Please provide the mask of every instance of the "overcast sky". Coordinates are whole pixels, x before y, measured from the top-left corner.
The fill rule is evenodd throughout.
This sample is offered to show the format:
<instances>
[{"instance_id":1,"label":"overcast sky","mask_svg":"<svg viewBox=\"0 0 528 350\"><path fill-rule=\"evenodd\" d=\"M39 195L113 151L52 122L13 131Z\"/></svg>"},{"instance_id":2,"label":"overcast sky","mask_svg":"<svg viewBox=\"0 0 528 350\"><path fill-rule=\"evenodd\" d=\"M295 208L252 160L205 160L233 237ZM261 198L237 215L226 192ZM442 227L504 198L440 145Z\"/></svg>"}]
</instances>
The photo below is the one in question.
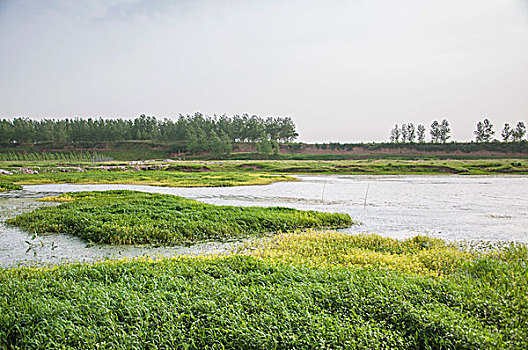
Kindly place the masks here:
<instances>
[{"instance_id":1,"label":"overcast sky","mask_svg":"<svg viewBox=\"0 0 528 350\"><path fill-rule=\"evenodd\" d=\"M279 0L244 1L204 0L149 1L145 0L0 0L0 118L26 116L34 118L95 117L114 117L133 118L143 113L161 118L200 111L207 114L242 113L289 116L295 121L302 142L325 141L386 141L394 123L412 122L430 125L433 120L447 118L452 126L452 139L472 140L476 122L487 116L499 130L505 122L528 121L528 0L353 0L349 1Z\"/></svg>"}]
</instances>

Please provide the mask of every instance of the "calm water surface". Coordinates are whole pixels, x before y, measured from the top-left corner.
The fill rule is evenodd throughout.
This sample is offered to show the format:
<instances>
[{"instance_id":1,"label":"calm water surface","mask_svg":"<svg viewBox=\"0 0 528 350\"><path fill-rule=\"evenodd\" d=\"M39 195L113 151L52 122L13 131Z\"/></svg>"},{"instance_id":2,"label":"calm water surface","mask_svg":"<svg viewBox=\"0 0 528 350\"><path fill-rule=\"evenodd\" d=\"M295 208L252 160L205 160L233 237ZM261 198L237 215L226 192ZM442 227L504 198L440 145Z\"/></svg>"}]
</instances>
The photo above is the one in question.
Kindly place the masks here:
<instances>
[{"instance_id":1,"label":"calm water surface","mask_svg":"<svg viewBox=\"0 0 528 350\"><path fill-rule=\"evenodd\" d=\"M24 190L0 194L0 265L55 262L78 260L97 260L109 258L135 257L147 254L153 256L168 256L180 254L224 253L234 248L232 243L208 243L187 247L155 248L99 246L87 246L82 240L66 235L49 235L34 237L21 230L4 224L4 219L45 204L34 199L57 193L94 190L126 189L179 195L213 204L249 206L284 206L307 210L348 213L359 224L343 230L350 233L373 233L396 238L405 238L420 234L451 240L479 240L528 242L528 177L501 176L305 176L299 176L299 182L284 182L263 186L252 186L217 188L174 188L128 185L44 185L24 186Z\"/></svg>"}]
</instances>

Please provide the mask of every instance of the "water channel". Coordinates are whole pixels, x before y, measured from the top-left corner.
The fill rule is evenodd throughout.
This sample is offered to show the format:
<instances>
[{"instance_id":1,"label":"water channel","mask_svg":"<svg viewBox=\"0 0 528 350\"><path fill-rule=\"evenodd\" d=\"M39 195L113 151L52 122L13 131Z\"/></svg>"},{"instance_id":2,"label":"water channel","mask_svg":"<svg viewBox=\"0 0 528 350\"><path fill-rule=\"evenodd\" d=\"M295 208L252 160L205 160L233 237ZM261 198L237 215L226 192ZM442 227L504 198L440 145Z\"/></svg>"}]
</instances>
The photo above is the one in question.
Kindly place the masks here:
<instances>
[{"instance_id":1,"label":"water channel","mask_svg":"<svg viewBox=\"0 0 528 350\"><path fill-rule=\"evenodd\" d=\"M43 235L36 237L20 229L4 224L5 219L46 204L34 199L64 192L120 189L124 189L171 194L219 205L258 206L283 206L306 210L348 213L357 224L341 231L352 233L372 233L400 239L420 234L455 241L464 240L505 241L528 242L528 177L510 176L355 176L299 176L297 182L282 182L264 186L251 186L212 188L176 188L130 185L40 185L24 186L24 190L0 193L0 266L6 266L74 261L89 261L149 255L154 256L193 255L205 253L221 254L232 250L240 242L222 243L212 242L186 247L120 247L101 245L88 245L78 238L66 235Z\"/></svg>"}]
</instances>

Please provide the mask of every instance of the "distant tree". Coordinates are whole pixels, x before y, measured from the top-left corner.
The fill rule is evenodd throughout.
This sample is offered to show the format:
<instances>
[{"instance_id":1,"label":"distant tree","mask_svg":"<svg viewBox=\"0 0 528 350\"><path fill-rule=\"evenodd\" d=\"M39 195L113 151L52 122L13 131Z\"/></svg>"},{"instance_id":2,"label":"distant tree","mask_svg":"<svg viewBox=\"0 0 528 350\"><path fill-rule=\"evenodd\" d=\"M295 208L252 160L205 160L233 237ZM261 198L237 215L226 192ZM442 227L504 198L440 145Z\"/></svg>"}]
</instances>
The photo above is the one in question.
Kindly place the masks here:
<instances>
[{"instance_id":1,"label":"distant tree","mask_svg":"<svg viewBox=\"0 0 528 350\"><path fill-rule=\"evenodd\" d=\"M263 154L267 155L271 154L273 150L273 146L271 141L268 138L264 132L262 132L261 135L256 144L257 151L259 154Z\"/></svg>"},{"instance_id":2,"label":"distant tree","mask_svg":"<svg viewBox=\"0 0 528 350\"><path fill-rule=\"evenodd\" d=\"M280 147L278 142L274 140L271 140L272 151L274 155L279 155L280 153Z\"/></svg>"},{"instance_id":3,"label":"distant tree","mask_svg":"<svg viewBox=\"0 0 528 350\"><path fill-rule=\"evenodd\" d=\"M213 155L219 155L223 153L224 151L224 146L221 139L218 136L215 131L211 131L210 137L209 140L209 146L210 150Z\"/></svg>"},{"instance_id":4,"label":"distant tree","mask_svg":"<svg viewBox=\"0 0 528 350\"><path fill-rule=\"evenodd\" d=\"M15 118L11 121L4 119L0 121L0 143L38 143L47 142L59 144L66 143L135 140L152 140L185 144L188 150L194 152L201 152L211 148L210 140L217 141L212 133L214 131L221 140L225 133L231 142L253 142L259 139L261 133L265 132L269 140L292 142L298 135L295 130L295 125L290 117L271 117L264 119L258 116L245 114L241 116L236 115L231 118L225 115L209 117L198 112L192 115L179 115L178 119L174 121L170 119L158 120L153 116L141 115L133 120L113 119L82 119L78 118L61 120L43 119L38 121L25 118ZM227 144L224 139L223 144Z\"/></svg>"},{"instance_id":5,"label":"distant tree","mask_svg":"<svg viewBox=\"0 0 528 350\"><path fill-rule=\"evenodd\" d=\"M436 143L438 143L440 140L441 133L440 129L440 125L438 121L436 119L431 125L430 129L431 141L431 142Z\"/></svg>"},{"instance_id":6,"label":"distant tree","mask_svg":"<svg viewBox=\"0 0 528 350\"><path fill-rule=\"evenodd\" d=\"M203 152L209 149L209 141L207 135L203 129L193 130L192 127L189 131L188 151L193 152L194 154Z\"/></svg>"},{"instance_id":7,"label":"distant tree","mask_svg":"<svg viewBox=\"0 0 528 350\"><path fill-rule=\"evenodd\" d=\"M295 129L295 125L290 117L285 117L283 118L279 118L278 123L279 127L278 136L278 140L284 142L292 142L297 136L298 138L298 134Z\"/></svg>"},{"instance_id":8,"label":"distant tree","mask_svg":"<svg viewBox=\"0 0 528 350\"><path fill-rule=\"evenodd\" d=\"M440 140L444 143L451 137L450 135L451 131L448 120L447 119L443 119L440 125Z\"/></svg>"},{"instance_id":9,"label":"distant tree","mask_svg":"<svg viewBox=\"0 0 528 350\"><path fill-rule=\"evenodd\" d=\"M228 154L230 154L232 150L232 145L229 137L227 133L223 131L220 132L220 137L222 148L223 153Z\"/></svg>"},{"instance_id":10,"label":"distant tree","mask_svg":"<svg viewBox=\"0 0 528 350\"><path fill-rule=\"evenodd\" d=\"M494 133L493 126L490 121L486 118L481 122L480 120L477 124L477 129L473 132L476 136L476 141L479 142L490 142L492 139Z\"/></svg>"},{"instance_id":11,"label":"distant tree","mask_svg":"<svg viewBox=\"0 0 528 350\"><path fill-rule=\"evenodd\" d=\"M426 130L424 126L425 125L419 124L417 128L417 138L419 143L423 143L425 140L425 132Z\"/></svg>"},{"instance_id":12,"label":"distant tree","mask_svg":"<svg viewBox=\"0 0 528 350\"><path fill-rule=\"evenodd\" d=\"M407 124L402 124L400 133L401 135L401 141L402 143L406 143L408 139L408 131Z\"/></svg>"},{"instance_id":13,"label":"distant tree","mask_svg":"<svg viewBox=\"0 0 528 350\"><path fill-rule=\"evenodd\" d=\"M510 126L509 123L505 123L503 130L502 129L501 135L503 139L504 142L506 142L510 141L510 138L512 138L512 133L513 131ZM478 127L477 128L478 130Z\"/></svg>"},{"instance_id":14,"label":"distant tree","mask_svg":"<svg viewBox=\"0 0 528 350\"><path fill-rule=\"evenodd\" d=\"M477 123L476 130L474 131L476 142L483 142L484 138L485 138L484 133L485 135L483 123L480 121Z\"/></svg>"},{"instance_id":15,"label":"distant tree","mask_svg":"<svg viewBox=\"0 0 528 350\"><path fill-rule=\"evenodd\" d=\"M398 143L400 138L400 130L397 123L391 131L390 136L390 141L393 143Z\"/></svg>"},{"instance_id":16,"label":"distant tree","mask_svg":"<svg viewBox=\"0 0 528 350\"><path fill-rule=\"evenodd\" d=\"M515 129L512 130L512 135L513 141L517 141L515 142L521 141L526 133L526 127L524 123L525 122L519 121L521 122L518 122L515 128Z\"/></svg>"},{"instance_id":17,"label":"distant tree","mask_svg":"<svg viewBox=\"0 0 528 350\"><path fill-rule=\"evenodd\" d=\"M407 126L407 140L411 143L413 143L416 137L416 132L415 127L413 123L408 123Z\"/></svg>"}]
</instances>

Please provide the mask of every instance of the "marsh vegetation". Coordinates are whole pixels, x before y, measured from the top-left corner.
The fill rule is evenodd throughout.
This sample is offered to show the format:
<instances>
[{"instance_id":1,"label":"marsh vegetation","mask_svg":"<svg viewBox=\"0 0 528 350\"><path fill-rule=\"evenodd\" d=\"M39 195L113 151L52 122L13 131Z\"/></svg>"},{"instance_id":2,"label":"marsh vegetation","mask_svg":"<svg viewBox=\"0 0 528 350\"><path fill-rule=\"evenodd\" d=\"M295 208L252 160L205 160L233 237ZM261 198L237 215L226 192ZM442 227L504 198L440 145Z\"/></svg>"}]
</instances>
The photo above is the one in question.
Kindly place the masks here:
<instances>
[{"instance_id":1,"label":"marsh vegetation","mask_svg":"<svg viewBox=\"0 0 528 350\"><path fill-rule=\"evenodd\" d=\"M75 235L87 241L114 244L172 245L255 236L264 236L225 256L180 257L65 264L53 266L0 269L0 348L245 348L268 349L301 348L431 348L526 349L528 333L528 300L527 247L521 243L484 251L464 249L439 239L420 236L402 241L374 235L356 235L320 230L295 231L300 228L343 227L352 224L350 216L282 208L215 206L175 196L127 191L69 193L45 199L59 202L58 206L39 208L7 221L31 232L54 232ZM15 183L83 183L88 182L199 185L239 184L252 179L289 180L287 176L272 176L277 173L357 173L359 168L376 173L441 171L479 174L512 168L526 171L525 161L448 161L247 162L182 163L192 170L207 167L206 171L96 171L5 175Z\"/></svg>"},{"instance_id":2,"label":"marsh vegetation","mask_svg":"<svg viewBox=\"0 0 528 350\"><path fill-rule=\"evenodd\" d=\"M52 162L0 162L0 183L9 182L20 185L72 183L99 184L142 184L158 186L185 187L200 187L209 186L214 187L248 185L262 185L280 181L291 181L295 179L288 174L332 174L355 175L406 175L411 174L422 175L445 174L474 175L507 174L528 174L528 161L520 159L466 160L436 160L432 159L414 160L401 160L372 159L368 160L320 161L216 161L212 162L194 161L156 161L145 163L110 162L92 166L88 163L73 164Z\"/></svg>"},{"instance_id":3,"label":"marsh vegetation","mask_svg":"<svg viewBox=\"0 0 528 350\"><path fill-rule=\"evenodd\" d=\"M54 201L65 202L58 206L40 208L7 220L7 222L24 228L30 232L41 233L62 233L76 235L89 242L113 244L189 244L207 240L224 240L302 228L346 227L352 224L350 216L346 214L334 214L311 211L303 211L281 207L261 208L257 207L216 206L171 195L126 191L105 191L103 192L79 192L43 199Z\"/></svg>"},{"instance_id":4,"label":"marsh vegetation","mask_svg":"<svg viewBox=\"0 0 528 350\"><path fill-rule=\"evenodd\" d=\"M251 255L239 254L221 257L178 258L155 261L141 260L65 265L52 268L25 268L0 270L0 345L14 348L230 348L234 349L337 348L389 348L410 349L423 348L524 349L528 333L528 278L526 273L527 247L515 246L491 253L471 253L454 250L441 241L419 238L399 243L383 237L332 234L328 236L304 234L278 236L279 245L266 239ZM428 269L414 267L426 257ZM347 251L353 256L367 259L346 259ZM372 254L388 258L372 260ZM338 258L333 255L336 251L343 252Z\"/></svg>"}]
</instances>

